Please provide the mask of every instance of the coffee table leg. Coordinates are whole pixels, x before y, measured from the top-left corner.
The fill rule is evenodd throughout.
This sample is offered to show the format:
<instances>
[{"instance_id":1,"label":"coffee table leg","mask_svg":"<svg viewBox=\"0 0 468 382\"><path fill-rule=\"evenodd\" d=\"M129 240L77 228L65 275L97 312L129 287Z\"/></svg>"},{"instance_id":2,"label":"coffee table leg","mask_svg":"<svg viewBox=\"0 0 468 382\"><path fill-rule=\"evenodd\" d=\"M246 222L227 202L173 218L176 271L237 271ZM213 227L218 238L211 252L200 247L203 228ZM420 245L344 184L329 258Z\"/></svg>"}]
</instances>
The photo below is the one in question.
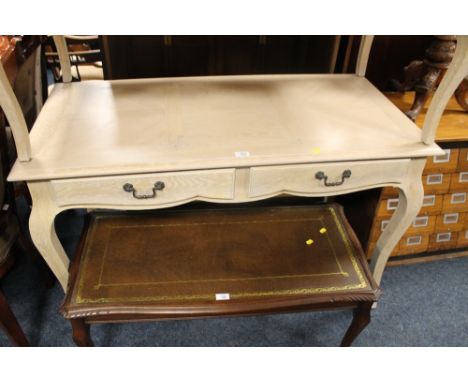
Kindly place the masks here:
<instances>
[{"instance_id":1,"label":"coffee table leg","mask_svg":"<svg viewBox=\"0 0 468 382\"><path fill-rule=\"evenodd\" d=\"M345 347L351 346L353 342L366 326L370 323L371 317L372 302L367 302L365 303L360 303L357 308L353 311L353 319L351 324L343 338L340 346Z\"/></svg>"},{"instance_id":2,"label":"coffee table leg","mask_svg":"<svg viewBox=\"0 0 468 382\"><path fill-rule=\"evenodd\" d=\"M90 347L95 346L90 336L90 325L86 323L84 319L71 319L70 321L72 326L73 336L74 341L77 346Z\"/></svg>"}]
</instances>

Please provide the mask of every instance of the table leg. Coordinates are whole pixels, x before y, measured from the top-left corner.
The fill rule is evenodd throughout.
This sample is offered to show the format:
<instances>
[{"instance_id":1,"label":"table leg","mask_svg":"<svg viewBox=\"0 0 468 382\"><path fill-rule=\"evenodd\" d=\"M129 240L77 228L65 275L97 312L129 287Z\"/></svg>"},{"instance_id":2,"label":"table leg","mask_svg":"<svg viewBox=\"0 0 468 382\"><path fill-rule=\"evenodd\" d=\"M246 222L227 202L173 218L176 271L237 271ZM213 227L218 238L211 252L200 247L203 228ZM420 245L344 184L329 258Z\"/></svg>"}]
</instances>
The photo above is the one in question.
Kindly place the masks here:
<instances>
[{"instance_id":1,"label":"table leg","mask_svg":"<svg viewBox=\"0 0 468 382\"><path fill-rule=\"evenodd\" d=\"M59 281L64 291L66 291L68 279L68 274L69 260L56 234L54 223L55 217L60 211L53 205L52 198L52 194L49 190L48 183L37 182L28 184L33 200L33 204L29 222L31 237L34 244L53 272Z\"/></svg>"},{"instance_id":2,"label":"table leg","mask_svg":"<svg viewBox=\"0 0 468 382\"><path fill-rule=\"evenodd\" d=\"M353 320L344 337L343 337L340 347L349 347L366 326L371 322L371 317L372 302L367 303L360 303L357 308L354 309L353 314Z\"/></svg>"},{"instance_id":3,"label":"table leg","mask_svg":"<svg viewBox=\"0 0 468 382\"><path fill-rule=\"evenodd\" d=\"M420 210L423 201L424 195L422 180L422 171L426 161L425 159L417 159L412 161L405 181L400 185L399 200L398 206L388 225L378 240L372 256L370 267L376 282L380 285L383 272L388 259L392 251Z\"/></svg>"},{"instance_id":4,"label":"table leg","mask_svg":"<svg viewBox=\"0 0 468 382\"><path fill-rule=\"evenodd\" d=\"M76 345L82 347L93 347L94 344L90 336L90 325L86 323L84 319L72 319L70 320L72 327L73 335L73 339Z\"/></svg>"}]
</instances>

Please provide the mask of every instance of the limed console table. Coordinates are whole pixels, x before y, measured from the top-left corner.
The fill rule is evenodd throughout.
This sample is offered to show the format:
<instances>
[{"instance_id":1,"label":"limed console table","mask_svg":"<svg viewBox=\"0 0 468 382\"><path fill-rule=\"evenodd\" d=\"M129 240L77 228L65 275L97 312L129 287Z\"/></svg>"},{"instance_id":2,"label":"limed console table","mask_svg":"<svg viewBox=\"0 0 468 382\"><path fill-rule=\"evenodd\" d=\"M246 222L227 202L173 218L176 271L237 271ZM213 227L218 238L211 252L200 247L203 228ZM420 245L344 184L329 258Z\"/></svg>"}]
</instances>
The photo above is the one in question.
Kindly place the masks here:
<instances>
[{"instance_id":1,"label":"limed console table","mask_svg":"<svg viewBox=\"0 0 468 382\"><path fill-rule=\"evenodd\" d=\"M30 220L30 231L35 244L66 290L69 273L69 261L54 230L54 218L60 212L71 208L138 210L167 208L197 200L218 203L241 203L270 198L283 194L316 197L328 196L387 186L400 188L400 201L397 211L378 241L372 257L371 268L375 279L379 284L387 260L393 248L419 211L423 197L421 174L427 157L444 153L434 142L435 131L442 112L450 96L468 71L468 38L459 38L457 51L451 65L434 98L422 131L402 113L364 77L372 41L372 37L363 37L355 75L267 75L73 82L64 37L55 36L62 69L63 83L56 84L29 135L17 102L3 72L0 68L0 101L12 128L19 157L9 176L9 181L26 181L32 196L33 204Z\"/></svg>"}]
</instances>

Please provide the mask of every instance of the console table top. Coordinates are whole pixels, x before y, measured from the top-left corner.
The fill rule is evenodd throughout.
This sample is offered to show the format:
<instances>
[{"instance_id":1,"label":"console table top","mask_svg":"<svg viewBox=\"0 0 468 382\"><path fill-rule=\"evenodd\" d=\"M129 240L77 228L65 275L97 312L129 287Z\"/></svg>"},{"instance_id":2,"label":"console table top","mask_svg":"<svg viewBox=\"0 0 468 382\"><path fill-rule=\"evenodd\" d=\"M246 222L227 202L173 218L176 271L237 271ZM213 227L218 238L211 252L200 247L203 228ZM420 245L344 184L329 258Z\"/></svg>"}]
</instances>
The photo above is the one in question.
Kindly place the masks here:
<instances>
[{"instance_id":1,"label":"console table top","mask_svg":"<svg viewBox=\"0 0 468 382\"><path fill-rule=\"evenodd\" d=\"M441 154L440 149L434 144L428 145L421 143L421 131L365 78L354 75L321 75L265 75L176 78L80 82L56 84L30 133L32 160L28 162L17 162L9 176L9 181L52 179L184 170L298 163L308 163L420 157Z\"/></svg>"}]
</instances>

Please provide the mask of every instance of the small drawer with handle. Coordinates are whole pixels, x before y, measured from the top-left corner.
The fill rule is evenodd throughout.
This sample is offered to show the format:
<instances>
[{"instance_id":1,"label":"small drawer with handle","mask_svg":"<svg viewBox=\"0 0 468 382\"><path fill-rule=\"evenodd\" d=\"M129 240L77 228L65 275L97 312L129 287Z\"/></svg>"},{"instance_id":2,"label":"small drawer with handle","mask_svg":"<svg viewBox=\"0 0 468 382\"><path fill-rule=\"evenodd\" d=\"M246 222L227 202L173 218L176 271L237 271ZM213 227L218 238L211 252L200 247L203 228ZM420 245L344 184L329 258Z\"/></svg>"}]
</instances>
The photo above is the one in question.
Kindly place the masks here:
<instances>
[{"instance_id":1,"label":"small drawer with handle","mask_svg":"<svg viewBox=\"0 0 468 382\"><path fill-rule=\"evenodd\" d=\"M458 232L437 232L429 236L429 240L428 251L436 251L449 249L456 248L458 236Z\"/></svg>"},{"instance_id":2,"label":"small drawer with handle","mask_svg":"<svg viewBox=\"0 0 468 382\"><path fill-rule=\"evenodd\" d=\"M381 184L385 182L400 183L405 177L409 160L400 160L369 162L328 163L316 164L255 167L250 169L249 197L258 197L286 193L301 195L320 195L335 194L363 189Z\"/></svg>"},{"instance_id":3,"label":"small drawer with handle","mask_svg":"<svg viewBox=\"0 0 468 382\"><path fill-rule=\"evenodd\" d=\"M464 171L466 172L453 173L451 176L450 187L449 191L452 192L464 191L468 191L468 171Z\"/></svg>"},{"instance_id":4,"label":"small drawer with handle","mask_svg":"<svg viewBox=\"0 0 468 382\"><path fill-rule=\"evenodd\" d=\"M460 149L458 164L457 171L462 172L464 171L468 171L468 148L462 148L464 149Z\"/></svg>"},{"instance_id":5,"label":"small drawer with handle","mask_svg":"<svg viewBox=\"0 0 468 382\"><path fill-rule=\"evenodd\" d=\"M420 210L419 215L437 215L442 209L443 199L443 195L434 195L425 195L423 201L422 206ZM399 202L399 198L390 198L381 200L377 208L377 212L376 213L377 217L391 217L397 208Z\"/></svg>"},{"instance_id":6,"label":"small drawer with handle","mask_svg":"<svg viewBox=\"0 0 468 382\"><path fill-rule=\"evenodd\" d=\"M423 185L425 194L444 194L448 192L450 185L451 174L438 173L436 174L428 174L423 176Z\"/></svg>"},{"instance_id":7,"label":"small drawer with handle","mask_svg":"<svg viewBox=\"0 0 468 382\"><path fill-rule=\"evenodd\" d=\"M421 233L430 233L434 232L435 228L436 220L436 216L419 215L415 218L410 226L405 233L405 235ZM389 218L387 219L377 220L371 233L369 241L376 241L387 226L390 220Z\"/></svg>"},{"instance_id":8,"label":"small drawer with handle","mask_svg":"<svg viewBox=\"0 0 468 382\"><path fill-rule=\"evenodd\" d=\"M400 240L398 250L398 255L406 255L425 252L427 250L429 242L429 234L424 234L416 234L406 235Z\"/></svg>"},{"instance_id":9,"label":"small drawer with handle","mask_svg":"<svg viewBox=\"0 0 468 382\"><path fill-rule=\"evenodd\" d=\"M465 213L457 212L448 212L437 216L435 227L435 231L458 231L463 230L465 217Z\"/></svg>"},{"instance_id":10,"label":"small drawer with handle","mask_svg":"<svg viewBox=\"0 0 468 382\"><path fill-rule=\"evenodd\" d=\"M428 157L426 164L423 174L434 173L450 173L456 171L458 165L459 155L459 149L444 149L444 154L436 156Z\"/></svg>"},{"instance_id":11,"label":"small drawer with handle","mask_svg":"<svg viewBox=\"0 0 468 382\"><path fill-rule=\"evenodd\" d=\"M466 229L458 233L457 246L457 248L461 248L468 247L468 229Z\"/></svg>"},{"instance_id":12,"label":"small drawer with handle","mask_svg":"<svg viewBox=\"0 0 468 382\"><path fill-rule=\"evenodd\" d=\"M425 195L423 201L422 206L420 212L420 214L429 215L435 215L439 214L442 210L443 199L443 195L438 195L432 194L430 195Z\"/></svg>"},{"instance_id":13,"label":"small drawer with handle","mask_svg":"<svg viewBox=\"0 0 468 382\"><path fill-rule=\"evenodd\" d=\"M443 202L442 211L447 212L468 212L468 192L466 191L464 192L456 192L444 195Z\"/></svg>"},{"instance_id":14,"label":"small drawer with handle","mask_svg":"<svg viewBox=\"0 0 468 382\"><path fill-rule=\"evenodd\" d=\"M179 204L198 199L205 200L228 200L234 198L235 169L222 169L218 170L195 171L117 176L51 181L51 185L59 205L64 206L78 205L83 206L110 206L136 208L143 206L154 206L170 204Z\"/></svg>"},{"instance_id":15,"label":"small drawer with handle","mask_svg":"<svg viewBox=\"0 0 468 382\"><path fill-rule=\"evenodd\" d=\"M382 218L387 218L391 217L397 208L399 203L399 199L397 196L396 198L392 198L381 200L378 205L376 214L378 218L384 217Z\"/></svg>"}]
</instances>

